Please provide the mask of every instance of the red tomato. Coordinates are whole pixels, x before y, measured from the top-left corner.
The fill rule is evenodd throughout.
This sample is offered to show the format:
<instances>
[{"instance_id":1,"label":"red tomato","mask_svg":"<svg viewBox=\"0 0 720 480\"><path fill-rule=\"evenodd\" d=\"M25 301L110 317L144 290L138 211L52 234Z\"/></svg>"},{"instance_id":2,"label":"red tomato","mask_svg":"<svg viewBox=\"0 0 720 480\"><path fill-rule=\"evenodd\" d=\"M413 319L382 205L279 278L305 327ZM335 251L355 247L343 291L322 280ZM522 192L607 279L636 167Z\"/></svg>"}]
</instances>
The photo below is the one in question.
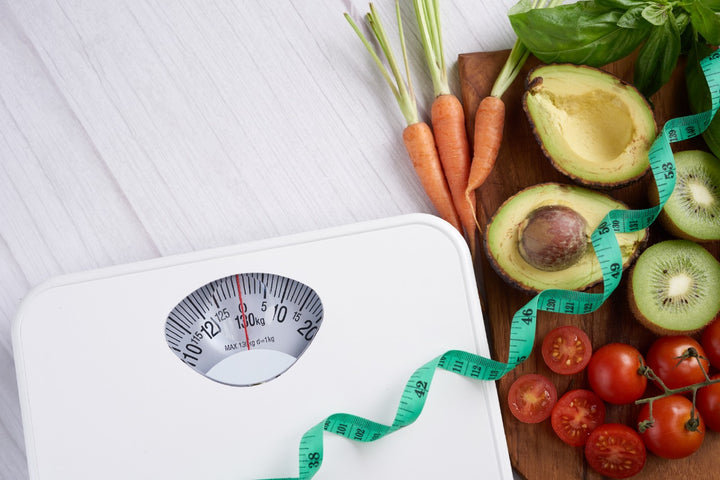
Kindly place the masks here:
<instances>
[{"instance_id":1,"label":"red tomato","mask_svg":"<svg viewBox=\"0 0 720 480\"><path fill-rule=\"evenodd\" d=\"M508 402L510 410L515 417L519 420L526 423L538 423L548 418L557 400L557 395L556 388L549 379L544 376L536 374L525 374L516 379L509 389L508 398Z\"/></svg>"},{"instance_id":2,"label":"red tomato","mask_svg":"<svg viewBox=\"0 0 720 480\"><path fill-rule=\"evenodd\" d=\"M720 369L720 316L717 317L703 330L701 338L701 343L711 364L716 368Z\"/></svg>"},{"instance_id":3,"label":"red tomato","mask_svg":"<svg viewBox=\"0 0 720 480\"><path fill-rule=\"evenodd\" d=\"M720 432L720 383L717 383L701 388L697 391L696 402L696 406L707 427L713 430ZM711 375L711 380L720 380L720 374Z\"/></svg>"},{"instance_id":4,"label":"red tomato","mask_svg":"<svg viewBox=\"0 0 720 480\"><path fill-rule=\"evenodd\" d=\"M600 425L589 436L585 449L585 456L590 466L597 472L610 478L621 479L630 477L641 471L645 464L647 454L642 440L636 431L624 424L611 424Z\"/></svg>"},{"instance_id":5,"label":"red tomato","mask_svg":"<svg viewBox=\"0 0 720 480\"><path fill-rule=\"evenodd\" d=\"M595 352L592 356L587 369L589 383L593 391L602 399L613 404L627 404L639 399L645 391L647 384L647 378L638 372L642 364L642 356L638 350L630 345L619 343L612 343L603 346Z\"/></svg>"},{"instance_id":6,"label":"red tomato","mask_svg":"<svg viewBox=\"0 0 720 480\"><path fill-rule=\"evenodd\" d=\"M669 459L683 458L695 452L701 445L704 439L705 426L701 416L697 417L699 423L696 430L690 430L686 425L691 418L692 402L682 395L671 395L654 401L652 411L654 421L653 425L640 434L647 448L658 456ZM644 404L638 416L639 423L649 419L649 404Z\"/></svg>"},{"instance_id":7,"label":"red tomato","mask_svg":"<svg viewBox=\"0 0 720 480\"><path fill-rule=\"evenodd\" d=\"M705 352L701 345L691 337L682 335L659 337L651 346L646 355L646 363L665 384L669 389L681 388L696 383L704 381L705 377L697 358L679 358L690 348L694 348L701 356L705 357ZM699 359L706 371L709 369L709 362L705 359Z\"/></svg>"},{"instance_id":8,"label":"red tomato","mask_svg":"<svg viewBox=\"0 0 720 480\"><path fill-rule=\"evenodd\" d=\"M568 392L559 399L552 411L551 418L552 428L562 441L572 446L584 446L590 434L595 428L604 423L605 415L605 406L602 400L594 393L588 390L579 389Z\"/></svg>"},{"instance_id":9,"label":"red tomato","mask_svg":"<svg viewBox=\"0 0 720 480\"><path fill-rule=\"evenodd\" d=\"M590 360L592 352L592 345L586 333L579 328L571 325L566 325L551 330L544 338L541 349L543 358L547 366L554 372L561 374L574 374L579 372L585 368Z\"/></svg>"}]
</instances>

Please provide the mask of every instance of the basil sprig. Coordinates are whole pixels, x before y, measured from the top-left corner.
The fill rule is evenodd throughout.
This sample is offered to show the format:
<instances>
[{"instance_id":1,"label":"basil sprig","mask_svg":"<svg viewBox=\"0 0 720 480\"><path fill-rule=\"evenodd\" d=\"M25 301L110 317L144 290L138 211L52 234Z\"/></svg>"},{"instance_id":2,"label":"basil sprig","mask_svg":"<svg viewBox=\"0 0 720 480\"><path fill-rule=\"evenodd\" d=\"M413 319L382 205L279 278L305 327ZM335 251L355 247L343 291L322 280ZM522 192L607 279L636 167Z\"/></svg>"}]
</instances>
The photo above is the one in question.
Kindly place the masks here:
<instances>
[{"instance_id":1,"label":"basil sprig","mask_svg":"<svg viewBox=\"0 0 720 480\"><path fill-rule=\"evenodd\" d=\"M511 25L518 37L535 56L545 63L573 63L599 67L625 57L639 48L635 66L633 83L645 95L649 97L668 81L680 55L699 45L720 43L720 0L590 0L547 8L532 8L532 0L521 0L508 11Z\"/></svg>"}]
</instances>

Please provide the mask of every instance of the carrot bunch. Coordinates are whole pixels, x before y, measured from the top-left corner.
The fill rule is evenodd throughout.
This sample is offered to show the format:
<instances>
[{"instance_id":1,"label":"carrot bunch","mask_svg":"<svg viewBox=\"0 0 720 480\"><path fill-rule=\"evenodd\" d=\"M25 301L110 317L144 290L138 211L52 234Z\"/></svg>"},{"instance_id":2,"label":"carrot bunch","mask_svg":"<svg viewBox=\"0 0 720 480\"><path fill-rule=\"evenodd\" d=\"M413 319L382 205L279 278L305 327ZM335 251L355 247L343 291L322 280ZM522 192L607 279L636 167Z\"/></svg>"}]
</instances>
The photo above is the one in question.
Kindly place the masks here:
<instances>
[{"instance_id":1,"label":"carrot bunch","mask_svg":"<svg viewBox=\"0 0 720 480\"><path fill-rule=\"evenodd\" d=\"M477 231L482 232L476 213L476 190L482 186L495 165L503 136L505 106L501 97L514 80L529 54L526 47L517 40L490 94L482 100L478 106L473 134L474 148L471 153L462 102L450 90L442 42L438 0L413 0L426 61L433 84L434 96L431 108L432 128L418 117L418 110L410 76L399 5L396 0L396 12L407 84L404 79L392 52L386 34L374 5L370 2L370 11L366 16L367 22L384 55L392 73L392 77L373 47L349 15L344 15L370 53L392 91L407 122L403 135L404 144L426 193L441 217L454 226L467 240L471 253L475 256ZM536 8L547 0L534 0L530 8ZM561 0L550 0L550 7L563 2Z\"/></svg>"}]
</instances>

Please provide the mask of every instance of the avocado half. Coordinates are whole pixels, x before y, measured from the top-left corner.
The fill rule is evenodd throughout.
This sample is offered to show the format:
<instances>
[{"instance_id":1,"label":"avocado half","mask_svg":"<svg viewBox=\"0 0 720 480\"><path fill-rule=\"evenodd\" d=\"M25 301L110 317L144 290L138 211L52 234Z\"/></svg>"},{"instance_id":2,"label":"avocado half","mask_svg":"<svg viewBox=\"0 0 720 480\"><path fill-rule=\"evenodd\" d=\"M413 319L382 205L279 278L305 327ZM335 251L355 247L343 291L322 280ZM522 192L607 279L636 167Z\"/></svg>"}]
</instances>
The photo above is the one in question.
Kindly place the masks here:
<instances>
[{"instance_id":1,"label":"avocado half","mask_svg":"<svg viewBox=\"0 0 720 480\"><path fill-rule=\"evenodd\" d=\"M541 270L531 265L524 259L519 247L520 240L519 232L527 217L538 208L546 206L557 205L571 208L584 217L587 226L586 236L589 243L591 234L611 209L628 209L625 204L603 193L578 186L551 182L535 185L522 190L505 201L497 210L487 225L484 241L484 248L492 266L503 279L518 289L530 292L538 292L546 289L585 290L602 281L602 271L593 247L589 245L584 254L573 264L564 269L556 271ZM635 232L615 234L622 254L623 268L629 267L638 255L642 246L646 244L649 230L644 229Z\"/></svg>"},{"instance_id":2,"label":"avocado half","mask_svg":"<svg viewBox=\"0 0 720 480\"><path fill-rule=\"evenodd\" d=\"M606 71L591 67L568 64L552 64L538 66L529 72L526 83L526 90L522 98L523 108L531 124L533 132L545 155L556 169L583 185L602 188L614 188L629 184L643 176L649 168L648 151L657 134L657 126L650 105L635 87Z\"/></svg>"}]
</instances>

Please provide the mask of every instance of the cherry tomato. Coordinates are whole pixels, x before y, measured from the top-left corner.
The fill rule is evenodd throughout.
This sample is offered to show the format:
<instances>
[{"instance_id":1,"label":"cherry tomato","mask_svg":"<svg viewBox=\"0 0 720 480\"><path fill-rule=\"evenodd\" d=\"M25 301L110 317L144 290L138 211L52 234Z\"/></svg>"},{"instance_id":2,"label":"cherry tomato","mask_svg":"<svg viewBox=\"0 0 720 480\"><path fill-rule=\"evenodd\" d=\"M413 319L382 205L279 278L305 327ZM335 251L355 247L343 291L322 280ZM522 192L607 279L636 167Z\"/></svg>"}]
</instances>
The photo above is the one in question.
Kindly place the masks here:
<instances>
[{"instance_id":1,"label":"cherry tomato","mask_svg":"<svg viewBox=\"0 0 720 480\"><path fill-rule=\"evenodd\" d=\"M713 430L720 432L720 383L717 383L701 388L697 391L696 402L696 407L700 413L707 427ZM711 380L720 380L720 374L711 375Z\"/></svg>"},{"instance_id":2,"label":"cherry tomato","mask_svg":"<svg viewBox=\"0 0 720 480\"><path fill-rule=\"evenodd\" d=\"M640 434L647 448L658 456L669 459L684 458L696 451L703 443L705 432L705 426L702 417L696 415L698 423L696 430L689 429L687 425L691 418L692 402L687 398L681 395L671 395L654 401L652 411L654 421L653 425ZM649 419L649 404L644 404L638 416L639 423Z\"/></svg>"},{"instance_id":3,"label":"cherry tomato","mask_svg":"<svg viewBox=\"0 0 720 480\"><path fill-rule=\"evenodd\" d=\"M720 316L717 317L703 330L701 338L701 343L711 364L716 368L720 369Z\"/></svg>"},{"instance_id":4,"label":"cherry tomato","mask_svg":"<svg viewBox=\"0 0 720 480\"><path fill-rule=\"evenodd\" d=\"M569 391L560 398L552 410L551 419L552 428L562 441L572 446L584 446L590 434L595 428L604 423L605 417L605 406L603 401L594 393L588 390L579 389Z\"/></svg>"},{"instance_id":5,"label":"cherry tomato","mask_svg":"<svg viewBox=\"0 0 720 480\"><path fill-rule=\"evenodd\" d=\"M705 352L701 345L691 337L682 335L659 337L651 346L646 355L646 363L665 384L669 389L681 388L696 383L704 381L705 377L697 358L679 358L690 348L694 348L698 354L704 357ZM705 359L699 359L706 371L709 369L709 362Z\"/></svg>"},{"instance_id":6,"label":"cherry tomato","mask_svg":"<svg viewBox=\"0 0 720 480\"><path fill-rule=\"evenodd\" d=\"M526 423L538 423L548 418L557 400L557 392L555 387L551 381L546 377L538 374L525 374L516 379L510 387L508 395L508 402L510 410L515 417L519 420Z\"/></svg>"},{"instance_id":7,"label":"cherry tomato","mask_svg":"<svg viewBox=\"0 0 720 480\"><path fill-rule=\"evenodd\" d=\"M547 366L554 372L561 374L574 374L579 372L585 368L590 360L592 352L592 345L586 333L579 328L571 325L567 325L558 327L550 331L544 338L541 349L543 358Z\"/></svg>"},{"instance_id":8,"label":"cherry tomato","mask_svg":"<svg viewBox=\"0 0 720 480\"><path fill-rule=\"evenodd\" d=\"M647 453L642 440L636 431L623 424L610 423L599 426L589 436L585 449L585 456L590 466L597 472L610 478L621 479L630 477L641 471L645 464Z\"/></svg>"},{"instance_id":9,"label":"cherry tomato","mask_svg":"<svg viewBox=\"0 0 720 480\"><path fill-rule=\"evenodd\" d=\"M647 378L638 372L642 364L642 356L638 350L630 345L619 343L612 343L603 346L593 354L587 368L588 378L591 388L597 395L608 403L617 404L627 404L639 399L645 391L647 384Z\"/></svg>"}]
</instances>

